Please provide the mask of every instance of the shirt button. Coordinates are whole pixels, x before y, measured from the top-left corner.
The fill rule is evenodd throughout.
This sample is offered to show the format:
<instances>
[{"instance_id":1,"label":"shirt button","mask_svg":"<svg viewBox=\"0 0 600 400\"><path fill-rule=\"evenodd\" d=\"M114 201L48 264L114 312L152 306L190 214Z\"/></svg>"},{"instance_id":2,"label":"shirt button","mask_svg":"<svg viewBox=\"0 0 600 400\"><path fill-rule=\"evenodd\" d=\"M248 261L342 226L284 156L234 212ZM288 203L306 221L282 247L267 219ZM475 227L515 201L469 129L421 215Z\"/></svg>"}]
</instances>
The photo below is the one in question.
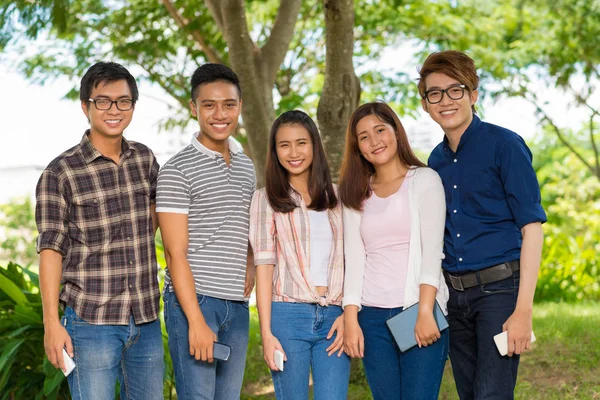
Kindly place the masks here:
<instances>
[{"instance_id":1,"label":"shirt button","mask_svg":"<svg viewBox=\"0 0 600 400\"><path fill-rule=\"evenodd\" d=\"M132 286L134 285L130 284L128 285L129 289L132 289L134 287Z\"/></svg>"},{"instance_id":2,"label":"shirt button","mask_svg":"<svg viewBox=\"0 0 600 400\"><path fill-rule=\"evenodd\" d=\"M459 261L462 262L464 260L461 258L459 258Z\"/></svg>"},{"instance_id":3,"label":"shirt button","mask_svg":"<svg viewBox=\"0 0 600 400\"><path fill-rule=\"evenodd\" d=\"M97 198L96 200L95 198L93 201L94 204L97 204L98 202Z\"/></svg>"},{"instance_id":4,"label":"shirt button","mask_svg":"<svg viewBox=\"0 0 600 400\"><path fill-rule=\"evenodd\" d=\"M133 261L131 259L129 262L129 265L133 265Z\"/></svg>"},{"instance_id":5,"label":"shirt button","mask_svg":"<svg viewBox=\"0 0 600 400\"><path fill-rule=\"evenodd\" d=\"M456 208L454 211L453 209L453 213L457 213L457 212Z\"/></svg>"},{"instance_id":6,"label":"shirt button","mask_svg":"<svg viewBox=\"0 0 600 400\"><path fill-rule=\"evenodd\" d=\"M460 237L460 233L459 233L455 236Z\"/></svg>"},{"instance_id":7,"label":"shirt button","mask_svg":"<svg viewBox=\"0 0 600 400\"><path fill-rule=\"evenodd\" d=\"M457 185L454 185L453 188L456 189L457 187Z\"/></svg>"},{"instance_id":8,"label":"shirt button","mask_svg":"<svg viewBox=\"0 0 600 400\"><path fill-rule=\"evenodd\" d=\"M129 237L128 235L127 240L131 240L132 239L130 235Z\"/></svg>"},{"instance_id":9,"label":"shirt button","mask_svg":"<svg viewBox=\"0 0 600 400\"><path fill-rule=\"evenodd\" d=\"M455 164L457 161L457 159L452 160L454 161Z\"/></svg>"}]
</instances>

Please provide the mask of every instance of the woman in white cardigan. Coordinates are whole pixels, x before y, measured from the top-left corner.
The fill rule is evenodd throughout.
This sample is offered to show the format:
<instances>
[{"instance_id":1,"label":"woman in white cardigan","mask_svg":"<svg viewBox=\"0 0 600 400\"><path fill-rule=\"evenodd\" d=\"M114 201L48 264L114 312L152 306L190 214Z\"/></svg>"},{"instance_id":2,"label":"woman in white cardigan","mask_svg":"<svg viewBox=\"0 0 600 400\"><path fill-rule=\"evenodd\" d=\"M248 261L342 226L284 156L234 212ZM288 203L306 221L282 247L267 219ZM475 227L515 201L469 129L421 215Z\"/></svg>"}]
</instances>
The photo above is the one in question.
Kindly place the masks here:
<instances>
[{"instance_id":1,"label":"woman in white cardigan","mask_svg":"<svg viewBox=\"0 0 600 400\"><path fill-rule=\"evenodd\" d=\"M340 185L340 197L343 203L345 274L343 306L345 319L344 349L349 356L362 358L366 374L374 399L437 399L448 351L448 331L439 331L433 315L436 299L445 314L448 291L442 274L443 238L446 209L443 186L436 172L428 168L414 155L401 122L392 109L382 101L362 105L351 116L348 128ZM414 333L418 346L401 353L385 323L390 318L418 301L418 315Z\"/></svg>"}]
</instances>

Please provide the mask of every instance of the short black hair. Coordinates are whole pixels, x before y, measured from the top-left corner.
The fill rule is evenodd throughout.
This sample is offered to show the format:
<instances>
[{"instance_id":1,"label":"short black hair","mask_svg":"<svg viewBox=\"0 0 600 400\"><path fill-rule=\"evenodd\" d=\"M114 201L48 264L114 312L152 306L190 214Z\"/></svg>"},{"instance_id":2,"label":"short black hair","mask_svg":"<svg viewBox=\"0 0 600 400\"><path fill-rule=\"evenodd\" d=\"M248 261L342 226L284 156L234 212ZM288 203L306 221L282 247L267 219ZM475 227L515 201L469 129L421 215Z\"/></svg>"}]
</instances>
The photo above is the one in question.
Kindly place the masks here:
<instances>
[{"instance_id":1,"label":"short black hair","mask_svg":"<svg viewBox=\"0 0 600 400\"><path fill-rule=\"evenodd\" d=\"M131 92L133 102L135 103L139 97L139 93L136 80L126 68L119 64L114 62L98 62L89 68L81 80L80 93L80 98L81 102L88 102L92 92L101 83L110 83L125 79Z\"/></svg>"},{"instance_id":2,"label":"short black hair","mask_svg":"<svg viewBox=\"0 0 600 400\"><path fill-rule=\"evenodd\" d=\"M235 72L225 65L213 63L206 63L196 69L191 78L191 100L195 102L198 92L198 87L205 84L221 81L229 83L235 86L241 99L241 89L239 80Z\"/></svg>"}]
</instances>

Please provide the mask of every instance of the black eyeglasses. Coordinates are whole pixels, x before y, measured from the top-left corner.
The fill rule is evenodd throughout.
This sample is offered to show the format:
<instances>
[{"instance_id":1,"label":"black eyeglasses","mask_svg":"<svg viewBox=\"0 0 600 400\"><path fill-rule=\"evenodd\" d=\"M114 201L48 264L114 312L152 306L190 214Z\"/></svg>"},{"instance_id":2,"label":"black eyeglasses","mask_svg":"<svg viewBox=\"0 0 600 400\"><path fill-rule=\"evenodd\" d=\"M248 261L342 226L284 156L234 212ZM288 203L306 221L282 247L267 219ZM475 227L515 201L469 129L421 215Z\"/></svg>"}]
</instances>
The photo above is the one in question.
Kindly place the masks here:
<instances>
[{"instance_id":1,"label":"black eyeglasses","mask_svg":"<svg viewBox=\"0 0 600 400\"><path fill-rule=\"evenodd\" d=\"M123 111L128 111L132 109L134 102L132 99L128 99L126 98L113 101L105 98L95 99L90 98L89 101L95 104L96 109L104 111L109 110L112 106L114 102L118 110Z\"/></svg>"},{"instance_id":2,"label":"black eyeglasses","mask_svg":"<svg viewBox=\"0 0 600 400\"><path fill-rule=\"evenodd\" d=\"M453 85L445 89L433 89L425 92L425 97L430 104L436 104L441 102L443 98L444 92L452 100L461 100L464 96L466 86L462 84L457 85Z\"/></svg>"}]
</instances>

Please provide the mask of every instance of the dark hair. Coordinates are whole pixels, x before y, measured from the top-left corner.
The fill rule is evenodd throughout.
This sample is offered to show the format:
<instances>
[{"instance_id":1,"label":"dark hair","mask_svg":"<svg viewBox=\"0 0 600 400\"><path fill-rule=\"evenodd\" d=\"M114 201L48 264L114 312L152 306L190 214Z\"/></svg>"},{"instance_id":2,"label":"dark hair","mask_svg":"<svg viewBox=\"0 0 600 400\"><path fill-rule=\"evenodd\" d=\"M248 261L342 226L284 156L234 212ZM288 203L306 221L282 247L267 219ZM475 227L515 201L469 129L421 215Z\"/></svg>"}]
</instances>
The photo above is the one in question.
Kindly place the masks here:
<instances>
[{"instance_id":1,"label":"dark hair","mask_svg":"<svg viewBox=\"0 0 600 400\"><path fill-rule=\"evenodd\" d=\"M308 180L308 186L311 202L308 208L320 211L337 207L337 198L335 194L329 169L317 126L307 114L301 111L294 110L285 112L274 121L270 133L265 175L267 197L272 209L278 212L287 213L299 206L290 195L292 190L289 180L289 173L280 163L277 156L276 135L281 127L287 125L299 125L307 130L311 138L313 149L313 159Z\"/></svg>"},{"instance_id":2,"label":"dark hair","mask_svg":"<svg viewBox=\"0 0 600 400\"><path fill-rule=\"evenodd\" d=\"M452 78L465 85L469 93L478 89L479 83L479 79L473 59L463 52L452 50L436 52L429 55L422 66L419 71L420 78L418 84L418 89L422 98L425 99L425 93L426 89L425 80L427 76L433 73L442 73ZM472 104L472 111L476 114L476 108Z\"/></svg>"},{"instance_id":3,"label":"dark hair","mask_svg":"<svg viewBox=\"0 0 600 400\"><path fill-rule=\"evenodd\" d=\"M98 62L89 68L82 78L80 86L80 98L81 102L88 103L93 89L102 83L110 83L125 79L131 92L132 99L134 103L138 100L139 94L137 84L135 79L126 68L119 64L114 62Z\"/></svg>"},{"instance_id":4,"label":"dark hair","mask_svg":"<svg viewBox=\"0 0 600 400\"><path fill-rule=\"evenodd\" d=\"M198 94L198 87L205 84L221 81L229 83L235 86L241 99L241 89L239 80L235 72L225 65L213 63L206 63L196 69L191 78L191 100L194 102Z\"/></svg>"},{"instance_id":5,"label":"dark hair","mask_svg":"<svg viewBox=\"0 0 600 400\"><path fill-rule=\"evenodd\" d=\"M362 203L371 195L370 178L375 172L373 165L362 156L359 149L356 131L357 125L361 119L370 115L374 115L383 122L391 126L394 130L397 141L397 152L400 162L408 167L413 166L423 167L426 165L418 159L411 148L405 131L399 118L388 104L378 101L360 105L353 113L350 118L346 133L346 145L342 164L339 188L340 199L345 206L358 210L362 210Z\"/></svg>"}]
</instances>

